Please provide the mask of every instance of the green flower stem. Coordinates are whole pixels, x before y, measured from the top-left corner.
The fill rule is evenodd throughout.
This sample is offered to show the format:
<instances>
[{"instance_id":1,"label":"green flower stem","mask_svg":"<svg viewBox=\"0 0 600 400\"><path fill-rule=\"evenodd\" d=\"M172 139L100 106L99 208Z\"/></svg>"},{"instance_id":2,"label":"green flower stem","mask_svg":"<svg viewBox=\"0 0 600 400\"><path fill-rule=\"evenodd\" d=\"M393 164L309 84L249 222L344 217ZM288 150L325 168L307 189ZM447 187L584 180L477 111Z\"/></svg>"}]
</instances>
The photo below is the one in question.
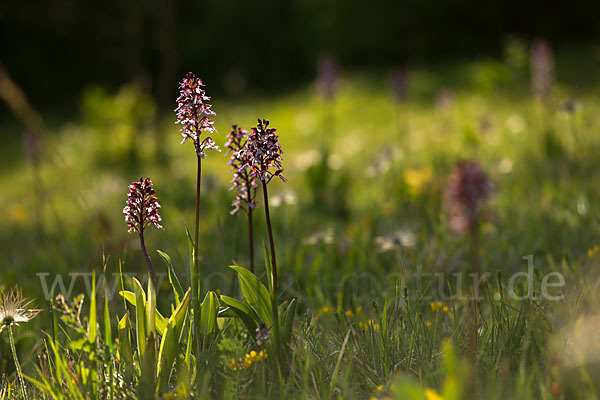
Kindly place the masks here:
<instances>
[{"instance_id":1,"label":"green flower stem","mask_svg":"<svg viewBox=\"0 0 600 400\"><path fill-rule=\"evenodd\" d=\"M253 209L250 207L248 207L248 217L249 239L249 250L250 266L250 270L253 274L254 272L254 263L253 242L253 220L252 215Z\"/></svg>"},{"instance_id":2,"label":"green flower stem","mask_svg":"<svg viewBox=\"0 0 600 400\"><path fill-rule=\"evenodd\" d=\"M27 397L26 389L20 364L18 360L15 344L14 338L12 330L12 326L8 326L10 344L17 373L22 392L23 399L28 400L28 395Z\"/></svg>"},{"instance_id":3,"label":"green flower stem","mask_svg":"<svg viewBox=\"0 0 600 400\"><path fill-rule=\"evenodd\" d=\"M272 297L277 305L278 294L277 273L277 267L275 249L270 216L268 199L267 186L266 182L262 181L263 194L264 198L264 202L266 221L268 232L270 247L271 258L272 276L272 284L273 290Z\"/></svg>"},{"instance_id":4,"label":"green flower stem","mask_svg":"<svg viewBox=\"0 0 600 400\"><path fill-rule=\"evenodd\" d=\"M155 280L153 266L150 258L145 245L144 235L144 231L142 226L139 236L140 236L140 241L141 249L145 258L147 264L150 277L153 282Z\"/></svg>"},{"instance_id":5,"label":"green flower stem","mask_svg":"<svg viewBox=\"0 0 600 400\"><path fill-rule=\"evenodd\" d=\"M200 269L199 264L199 230L200 208L201 184L201 158L198 154L197 159L197 174L196 197L195 223L192 270L191 276L192 294L192 306L194 318L194 336L196 339L196 356L198 360L201 349L200 340L200 324L199 283L199 273Z\"/></svg>"}]
</instances>

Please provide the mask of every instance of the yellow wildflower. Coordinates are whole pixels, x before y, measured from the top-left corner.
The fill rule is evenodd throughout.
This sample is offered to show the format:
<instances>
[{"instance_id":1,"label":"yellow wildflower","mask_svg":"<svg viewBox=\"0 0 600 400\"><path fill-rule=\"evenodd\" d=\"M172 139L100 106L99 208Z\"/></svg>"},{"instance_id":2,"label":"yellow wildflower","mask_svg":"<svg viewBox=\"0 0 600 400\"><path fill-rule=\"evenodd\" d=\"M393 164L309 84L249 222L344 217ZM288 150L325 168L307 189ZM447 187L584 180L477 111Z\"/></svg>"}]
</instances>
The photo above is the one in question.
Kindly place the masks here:
<instances>
[{"instance_id":1,"label":"yellow wildflower","mask_svg":"<svg viewBox=\"0 0 600 400\"><path fill-rule=\"evenodd\" d=\"M11 207L10 213L11 219L15 222L19 223L23 223L27 221L28 217L27 209L26 209L24 205L20 204L16 204Z\"/></svg>"},{"instance_id":2,"label":"yellow wildflower","mask_svg":"<svg viewBox=\"0 0 600 400\"><path fill-rule=\"evenodd\" d=\"M359 321L359 328L366 330L368 329L372 329L377 332L380 328L380 325L372 319L369 319L369 320L365 322Z\"/></svg>"},{"instance_id":3,"label":"yellow wildflower","mask_svg":"<svg viewBox=\"0 0 600 400\"><path fill-rule=\"evenodd\" d=\"M345 314L348 318L353 318L354 316L354 312L351 310L347 310L346 309Z\"/></svg>"},{"instance_id":4,"label":"yellow wildflower","mask_svg":"<svg viewBox=\"0 0 600 400\"><path fill-rule=\"evenodd\" d=\"M421 192L423 188L431 179L433 175L433 170L429 167L423 167L425 168L407 170L404 174L404 180L409 188L412 194L417 194Z\"/></svg>"},{"instance_id":5,"label":"yellow wildflower","mask_svg":"<svg viewBox=\"0 0 600 400\"><path fill-rule=\"evenodd\" d=\"M328 313L332 313L335 311L333 307L331 307L325 306L327 307L322 307L317 310L316 315L316 316L320 316L320 315Z\"/></svg>"},{"instance_id":6,"label":"yellow wildflower","mask_svg":"<svg viewBox=\"0 0 600 400\"><path fill-rule=\"evenodd\" d=\"M447 312L447 306L441 301L437 301L435 302L430 302L430 309L434 312L439 311L437 310L441 309L445 312Z\"/></svg>"},{"instance_id":7,"label":"yellow wildflower","mask_svg":"<svg viewBox=\"0 0 600 400\"><path fill-rule=\"evenodd\" d=\"M236 361L233 357L230 363L230 368L234 371L250 368L253 364L257 362L267 358L267 354L263 349L259 352L253 350L248 353L242 358Z\"/></svg>"}]
</instances>

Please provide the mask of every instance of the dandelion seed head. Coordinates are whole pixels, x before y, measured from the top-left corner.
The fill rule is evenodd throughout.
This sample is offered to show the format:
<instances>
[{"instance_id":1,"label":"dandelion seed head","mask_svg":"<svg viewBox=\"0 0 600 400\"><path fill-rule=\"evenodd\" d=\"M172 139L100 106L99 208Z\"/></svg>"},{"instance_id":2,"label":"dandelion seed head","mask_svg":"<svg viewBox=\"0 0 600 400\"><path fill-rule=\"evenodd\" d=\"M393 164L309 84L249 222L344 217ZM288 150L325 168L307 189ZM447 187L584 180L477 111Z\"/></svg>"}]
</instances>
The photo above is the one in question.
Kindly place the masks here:
<instances>
[{"instance_id":1,"label":"dandelion seed head","mask_svg":"<svg viewBox=\"0 0 600 400\"><path fill-rule=\"evenodd\" d=\"M31 308L30 307L33 301L25 298L23 298L21 289L13 288L7 293L2 293L0 305L0 331L7 327L29 322L43 310Z\"/></svg>"}]
</instances>

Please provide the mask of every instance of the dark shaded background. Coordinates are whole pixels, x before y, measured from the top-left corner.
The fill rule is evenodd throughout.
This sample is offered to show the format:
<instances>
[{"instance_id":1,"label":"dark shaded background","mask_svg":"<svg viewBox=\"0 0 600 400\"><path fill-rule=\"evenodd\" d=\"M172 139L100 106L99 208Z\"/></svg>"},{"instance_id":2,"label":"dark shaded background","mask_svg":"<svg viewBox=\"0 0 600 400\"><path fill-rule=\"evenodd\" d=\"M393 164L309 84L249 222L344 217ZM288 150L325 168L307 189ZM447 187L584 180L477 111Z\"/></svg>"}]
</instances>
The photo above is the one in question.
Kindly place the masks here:
<instances>
[{"instance_id":1,"label":"dark shaded background","mask_svg":"<svg viewBox=\"0 0 600 400\"><path fill-rule=\"evenodd\" d=\"M528 40L538 35L547 38L554 46L595 43L600 34L600 2L596 0L571 2L554 0L515 1L435 0L376 1L352 0L255 0L251 1L115 0L39 0L21 1L3 0L0 4L0 60L38 108L68 114L86 85L97 84L107 87L117 87L126 82L135 81L157 98L159 106L171 108L176 89L173 85L186 70L195 70L210 84L212 93L233 96L249 91L264 92L291 88L311 80L315 73L315 61L320 53L329 52L346 68L386 68L406 65L427 64L481 55L500 55L502 41L510 34ZM8 111L2 105L2 115Z\"/></svg>"}]
</instances>

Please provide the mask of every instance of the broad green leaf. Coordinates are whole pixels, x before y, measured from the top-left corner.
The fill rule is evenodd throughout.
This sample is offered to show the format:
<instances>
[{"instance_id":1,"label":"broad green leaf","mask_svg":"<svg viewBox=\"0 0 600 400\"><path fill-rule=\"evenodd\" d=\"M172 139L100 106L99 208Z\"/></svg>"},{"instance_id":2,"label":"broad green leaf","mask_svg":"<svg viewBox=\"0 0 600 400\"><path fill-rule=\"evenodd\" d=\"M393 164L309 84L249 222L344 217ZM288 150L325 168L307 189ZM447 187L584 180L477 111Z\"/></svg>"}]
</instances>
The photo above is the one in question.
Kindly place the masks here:
<instances>
[{"instance_id":1,"label":"broad green leaf","mask_svg":"<svg viewBox=\"0 0 600 400\"><path fill-rule=\"evenodd\" d=\"M273 283L272 267L270 255L267 248L266 242L263 239L263 249L265 264L265 269L267 278L268 286L270 293L273 293L274 281Z\"/></svg>"},{"instance_id":2,"label":"broad green leaf","mask_svg":"<svg viewBox=\"0 0 600 400\"><path fill-rule=\"evenodd\" d=\"M130 334L129 311L124 315L124 316L118 323L119 349L119 353L121 358L121 362L128 366L132 366L133 364L132 348L131 347Z\"/></svg>"},{"instance_id":3,"label":"broad green leaf","mask_svg":"<svg viewBox=\"0 0 600 400\"><path fill-rule=\"evenodd\" d=\"M158 334L162 337L165 329L166 329L167 319L161 314L159 310L156 310L155 319L155 328ZM136 303L135 293L128 291L120 291L119 294L128 302L133 306L137 308Z\"/></svg>"},{"instance_id":4,"label":"broad green leaf","mask_svg":"<svg viewBox=\"0 0 600 400\"><path fill-rule=\"evenodd\" d=\"M171 284L175 298L176 306L178 306L184 294L183 289L173 267L172 262L170 257L167 253L157 250L158 253L167 265L168 267L168 271L169 281Z\"/></svg>"},{"instance_id":5,"label":"broad green leaf","mask_svg":"<svg viewBox=\"0 0 600 400\"><path fill-rule=\"evenodd\" d=\"M223 306L219 308L218 314L218 318L224 319L229 318L234 318L236 315L234 311L231 307L225 306Z\"/></svg>"},{"instance_id":6,"label":"broad green leaf","mask_svg":"<svg viewBox=\"0 0 600 400\"><path fill-rule=\"evenodd\" d=\"M122 269L122 262L120 258L119 261L119 272L120 278L121 292L123 292L124 294L125 290L124 279ZM127 311L126 299L127 298L123 297L124 305L124 310Z\"/></svg>"},{"instance_id":7,"label":"broad green leaf","mask_svg":"<svg viewBox=\"0 0 600 400\"><path fill-rule=\"evenodd\" d=\"M143 359L146 346L146 325L146 301L145 294L142 287L140 282L134 277L133 279L135 296L136 302L135 309L136 307L136 330L138 353L142 361Z\"/></svg>"},{"instance_id":8,"label":"broad green leaf","mask_svg":"<svg viewBox=\"0 0 600 400\"><path fill-rule=\"evenodd\" d=\"M240 318L247 328L249 330L250 336L254 336L258 325L261 321L253 310L247 304L240 301L231 297L222 295L220 298L220 301L225 304Z\"/></svg>"},{"instance_id":9,"label":"broad green leaf","mask_svg":"<svg viewBox=\"0 0 600 400\"><path fill-rule=\"evenodd\" d=\"M183 298L181 303L175 310L169 319L167 325L160 347L158 358L158 368L157 372L158 382L158 393L164 393L168 388L169 377L174 363L178 362L179 348L179 344L185 320L186 313L190 302L191 289L188 289Z\"/></svg>"},{"instance_id":10,"label":"broad green leaf","mask_svg":"<svg viewBox=\"0 0 600 400\"><path fill-rule=\"evenodd\" d=\"M152 277L148 274L147 298L146 311L146 331L148 335L155 330L155 317L157 309L156 306L156 290L155 290Z\"/></svg>"},{"instance_id":11,"label":"broad green leaf","mask_svg":"<svg viewBox=\"0 0 600 400\"><path fill-rule=\"evenodd\" d=\"M217 331L218 330L217 323L217 317L219 306L219 301L217 296L214 291L210 291L206 294L205 298L201 304L201 316L200 327L202 335L205 337Z\"/></svg>"},{"instance_id":12,"label":"broad green leaf","mask_svg":"<svg viewBox=\"0 0 600 400\"><path fill-rule=\"evenodd\" d=\"M153 393L155 392L156 384L156 337L154 332L150 332L144 344L145 346L144 354L142 358L140 381L139 386L139 398L148 399L153 398Z\"/></svg>"},{"instance_id":13,"label":"broad green leaf","mask_svg":"<svg viewBox=\"0 0 600 400\"><path fill-rule=\"evenodd\" d=\"M247 302L260 318L267 326L272 327L274 322L271 298L269 291L267 289L257 277L248 270L244 268L236 266L230 266L233 270L237 272L242 292Z\"/></svg>"},{"instance_id":14,"label":"broad green leaf","mask_svg":"<svg viewBox=\"0 0 600 400\"><path fill-rule=\"evenodd\" d=\"M169 319L169 321L173 320L177 329L175 330L176 334L175 336L179 341L180 339L184 324L186 315L191 297L191 289L188 289L183 298L179 306L175 309L173 313Z\"/></svg>"},{"instance_id":15,"label":"broad green leaf","mask_svg":"<svg viewBox=\"0 0 600 400\"><path fill-rule=\"evenodd\" d=\"M188 338L186 348L184 363L186 369L187 367L188 371L188 376L193 374L192 373L192 369L195 364L195 359L191 353L192 345L193 340L192 339L193 332L192 327L192 323L190 323L189 326L188 334Z\"/></svg>"}]
</instances>

